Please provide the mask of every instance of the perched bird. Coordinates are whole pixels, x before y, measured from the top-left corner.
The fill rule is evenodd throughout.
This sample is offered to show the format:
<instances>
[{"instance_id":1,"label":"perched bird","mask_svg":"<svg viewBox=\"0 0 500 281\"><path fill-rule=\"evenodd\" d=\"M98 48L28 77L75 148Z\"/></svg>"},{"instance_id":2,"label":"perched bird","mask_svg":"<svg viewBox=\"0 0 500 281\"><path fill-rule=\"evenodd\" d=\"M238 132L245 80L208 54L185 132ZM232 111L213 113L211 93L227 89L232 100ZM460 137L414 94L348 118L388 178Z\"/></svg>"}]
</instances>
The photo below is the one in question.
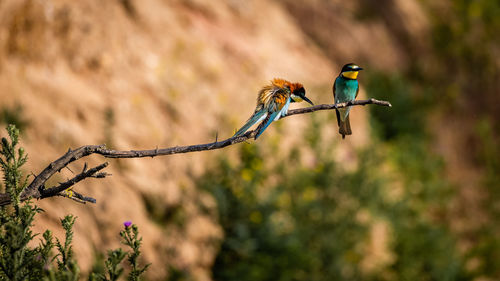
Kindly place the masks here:
<instances>
[{"instance_id":1,"label":"perched bird","mask_svg":"<svg viewBox=\"0 0 500 281\"><path fill-rule=\"evenodd\" d=\"M298 83L292 83L283 79L276 78L272 80L270 85L265 86L259 91L256 108L253 114L241 128L235 133L234 137L243 135L247 130L255 124L261 122L257 128L255 138L256 140L272 122L287 114L288 109L290 102L298 102L305 101L313 105L313 104L305 95L305 90L302 84Z\"/></svg>"},{"instance_id":2,"label":"perched bird","mask_svg":"<svg viewBox=\"0 0 500 281\"><path fill-rule=\"evenodd\" d=\"M358 94L359 90L359 85L357 79L359 71L363 69L352 62L348 64L344 65L339 75L335 80L333 87L333 92L334 100L335 104L347 102L355 100ZM345 135L352 135L349 118L350 105L349 107L336 109L336 114L339 128L339 132L344 140Z\"/></svg>"}]
</instances>

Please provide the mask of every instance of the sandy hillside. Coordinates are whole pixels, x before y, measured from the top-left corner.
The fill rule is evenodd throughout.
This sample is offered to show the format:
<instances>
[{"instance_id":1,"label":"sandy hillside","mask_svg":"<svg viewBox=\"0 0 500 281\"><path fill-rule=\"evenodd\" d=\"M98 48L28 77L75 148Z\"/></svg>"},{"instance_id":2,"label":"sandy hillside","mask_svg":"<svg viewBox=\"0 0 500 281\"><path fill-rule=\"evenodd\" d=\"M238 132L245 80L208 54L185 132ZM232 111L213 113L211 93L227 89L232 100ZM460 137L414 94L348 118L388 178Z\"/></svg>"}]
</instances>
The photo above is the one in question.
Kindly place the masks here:
<instances>
[{"instance_id":1,"label":"sandy hillside","mask_svg":"<svg viewBox=\"0 0 500 281\"><path fill-rule=\"evenodd\" d=\"M220 138L229 137L254 109L256 91L274 76L302 82L315 104L331 102L330 86L342 63L357 59L360 65L368 63L384 68L387 64L404 65L406 59L382 23L355 23L355 19L345 15L357 7L355 3L329 11L325 16L332 18L332 26L325 26L321 36L330 36L338 55L325 53L306 35L303 20L288 3L264 1L162 1L154 0L88 1L39 0L26 1L0 0L0 107L10 108L20 104L29 126L23 135L22 143L31 157L25 171L36 173L68 149L87 144L106 144L115 149L142 149L208 142L213 141L217 131ZM165 275L167 262L190 271L200 280L211 280L208 270L215 257L217 245L211 242L223 235L213 217L199 210L200 203L213 210L214 200L208 195L195 189L190 178L201 173L206 163L221 151L146 159L112 160L107 171L114 175L104 180L86 180L74 189L97 199L96 205L80 205L63 198L43 200L39 204L46 211L36 225L37 232L49 228L60 236L59 218L71 213L78 217L75 229L75 247L83 272L89 269L95 251L118 246L118 233L123 221L131 220L139 225L144 239L144 252L147 262L152 262L150 277L159 278ZM169 215L182 210L183 225L160 226L151 219L150 206L156 206ZM303 120L284 120L283 128L293 136L301 133L293 128ZM361 133L355 143L348 141L340 150L366 143L368 138ZM361 112L353 121L358 128L367 128ZM52 183L71 177L71 171L63 171ZM86 160L90 164L97 164L105 160L96 156ZM348 27L356 30L356 37L344 32ZM77 172L84 165L80 162L70 167ZM235 148L226 148L223 153L233 153ZM315 24L308 18L306 24Z\"/></svg>"}]
</instances>

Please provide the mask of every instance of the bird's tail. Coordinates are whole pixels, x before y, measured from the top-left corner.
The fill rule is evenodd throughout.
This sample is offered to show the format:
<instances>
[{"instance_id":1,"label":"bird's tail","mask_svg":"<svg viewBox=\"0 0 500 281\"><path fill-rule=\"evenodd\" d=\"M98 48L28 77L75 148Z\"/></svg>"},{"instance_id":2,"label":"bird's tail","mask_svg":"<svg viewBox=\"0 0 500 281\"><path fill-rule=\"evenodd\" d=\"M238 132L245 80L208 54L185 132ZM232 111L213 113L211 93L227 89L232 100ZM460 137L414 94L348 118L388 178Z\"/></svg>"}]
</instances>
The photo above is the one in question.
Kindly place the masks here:
<instances>
[{"instance_id":1,"label":"bird's tail","mask_svg":"<svg viewBox=\"0 0 500 281\"><path fill-rule=\"evenodd\" d=\"M273 121L275 121L276 118L280 112L275 112L268 114L266 117L258 127L257 126L256 132L257 132L254 138L256 140Z\"/></svg>"},{"instance_id":2,"label":"bird's tail","mask_svg":"<svg viewBox=\"0 0 500 281\"><path fill-rule=\"evenodd\" d=\"M261 111L257 112L255 112L247 121L233 136L234 137L240 136L244 134L247 130L255 124L259 122L265 118L266 117L265 114L267 112Z\"/></svg>"},{"instance_id":3,"label":"bird's tail","mask_svg":"<svg viewBox=\"0 0 500 281\"><path fill-rule=\"evenodd\" d=\"M337 110L336 112L339 129L339 134L341 134L343 139L345 139L345 135L351 135L352 133L350 125L349 115L348 114L344 121L341 120L339 111Z\"/></svg>"}]
</instances>

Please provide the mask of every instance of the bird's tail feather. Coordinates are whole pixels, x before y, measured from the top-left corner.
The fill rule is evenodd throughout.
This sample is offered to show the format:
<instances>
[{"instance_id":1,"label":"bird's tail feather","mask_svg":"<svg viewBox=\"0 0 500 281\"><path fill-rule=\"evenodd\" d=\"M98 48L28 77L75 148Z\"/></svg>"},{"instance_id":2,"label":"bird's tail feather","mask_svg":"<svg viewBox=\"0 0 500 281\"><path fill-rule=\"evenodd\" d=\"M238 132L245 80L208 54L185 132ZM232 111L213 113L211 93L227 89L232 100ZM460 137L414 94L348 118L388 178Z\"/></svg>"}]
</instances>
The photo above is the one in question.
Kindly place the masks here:
<instances>
[{"instance_id":1,"label":"bird's tail feather","mask_svg":"<svg viewBox=\"0 0 500 281\"><path fill-rule=\"evenodd\" d=\"M344 121L340 120L340 118L338 118L339 128L339 132L342 136L343 140L345 137L345 135L351 135L352 133L350 125L349 114Z\"/></svg>"},{"instance_id":2,"label":"bird's tail feather","mask_svg":"<svg viewBox=\"0 0 500 281\"><path fill-rule=\"evenodd\" d=\"M247 121L233 136L234 137L240 136L244 134L248 129L258 122L265 118L266 116L263 115L267 112L259 111L259 112L255 112Z\"/></svg>"},{"instance_id":3,"label":"bird's tail feather","mask_svg":"<svg viewBox=\"0 0 500 281\"><path fill-rule=\"evenodd\" d=\"M339 113L338 109L334 110L336 111L337 122L339 127L340 127L341 118L340 115L340 111Z\"/></svg>"},{"instance_id":4,"label":"bird's tail feather","mask_svg":"<svg viewBox=\"0 0 500 281\"><path fill-rule=\"evenodd\" d=\"M269 125L273 122L280 112L278 111L279 112L274 112L270 114L268 114L264 120L258 127L256 130L257 132L255 136L255 140L260 136Z\"/></svg>"}]
</instances>

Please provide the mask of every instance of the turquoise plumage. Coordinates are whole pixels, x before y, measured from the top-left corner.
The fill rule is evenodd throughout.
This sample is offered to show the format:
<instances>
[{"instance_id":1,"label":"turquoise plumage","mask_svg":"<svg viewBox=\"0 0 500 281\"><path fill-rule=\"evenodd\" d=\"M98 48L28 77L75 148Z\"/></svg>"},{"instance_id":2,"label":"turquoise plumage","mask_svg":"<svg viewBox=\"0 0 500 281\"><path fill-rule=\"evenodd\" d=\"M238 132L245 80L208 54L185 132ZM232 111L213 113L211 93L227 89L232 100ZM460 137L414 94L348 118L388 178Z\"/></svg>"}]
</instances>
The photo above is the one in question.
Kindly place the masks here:
<instances>
[{"instance_id":1,"label":"turquoise plumage","mask_svg":"<svg viewBox=\"0 0 500 281\"><path fill-rule=\"evenodd\" d=\"M362 68L352 63L345 65L342 69L339 75L335 80L333 87L333 91L334 99L335 104L339 103L343 103L355 100L358 94L359 90L359 84L357 80L356 80L359 72ZM350 106L345 108L340 108L336 110L337 120L339 128L339 132L344 140L345 135L351 135L352 133L350 125L349 115L350 111Z\"/></svg>"},{"instance_id":2,"label":"turquoise plumage","mask_svg":"<svg viewBox=\"0 0 500 281\"><path fill-rule=\"evenodd\" d=\"M233 137L242 135L251 127L259 122L260 122L266 118L267 116L267 112L263 110L263 108L255 112L240 129L235 133Z\"/></svg>"}]
</instances>

